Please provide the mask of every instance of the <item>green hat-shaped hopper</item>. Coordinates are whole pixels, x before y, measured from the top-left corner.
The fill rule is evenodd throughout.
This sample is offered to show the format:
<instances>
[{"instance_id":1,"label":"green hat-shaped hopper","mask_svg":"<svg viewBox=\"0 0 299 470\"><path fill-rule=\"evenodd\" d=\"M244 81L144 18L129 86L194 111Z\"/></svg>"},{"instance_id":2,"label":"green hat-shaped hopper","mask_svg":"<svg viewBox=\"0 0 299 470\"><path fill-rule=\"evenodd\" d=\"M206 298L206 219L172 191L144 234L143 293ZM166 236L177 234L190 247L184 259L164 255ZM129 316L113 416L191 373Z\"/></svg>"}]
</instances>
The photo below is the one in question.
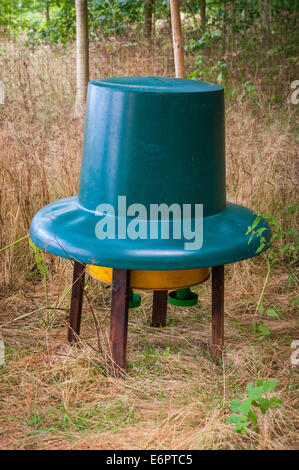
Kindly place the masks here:
<instances>
[{"instance_id":1,"label":"green hat-shaped hopper","mask_svg":"<svg viewBox=\"0 0 299 470\"><path fill-rule=\"evenodd\" d=\"M260 244L260 238L255 234L250 242L246 231L256 218L256 214L247 208L226 201L225 164L224 91L220 85L182 79L141 77L94 80L89 83L79 194L47 205L36 214L31 224L30 237L40 247L56 255L95 265L139 270L175 270L217 266L238 261L255 256ZM265 220L261 219L257 228L264 229L263 236L269 242L271 232ZM158 206L165 212L156 212Z\"/></svg>"}]
</instances>

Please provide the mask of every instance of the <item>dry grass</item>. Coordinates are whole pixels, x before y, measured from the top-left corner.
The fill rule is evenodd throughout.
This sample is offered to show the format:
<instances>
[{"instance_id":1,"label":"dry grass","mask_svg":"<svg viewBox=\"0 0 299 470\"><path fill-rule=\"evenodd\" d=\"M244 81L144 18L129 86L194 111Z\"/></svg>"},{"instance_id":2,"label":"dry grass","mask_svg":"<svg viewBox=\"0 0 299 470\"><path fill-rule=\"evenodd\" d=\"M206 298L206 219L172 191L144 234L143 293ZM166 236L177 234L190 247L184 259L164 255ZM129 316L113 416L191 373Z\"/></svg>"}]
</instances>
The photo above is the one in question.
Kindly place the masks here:
<instances>
[{"instance_id":1,"label":"dry grass","mask_svg":"<svg viewBox=\"0 0 299 470\"><path fill-rule=\"evenodd\" d=\"M109 291L90 278L87 291L100 325L103 354L99 354L94 324L89 305L86 300L82 329L82 340L79 347L70 347L65 344L67 314L64 310L49 315L46 324L44 310L14 322L15 317L25 311L32 311L44 304L44 294L40 286L32 293L25 308L23 292L6 300L7 323L0 328L6 342L7 364L2 372L1 405L2 448L24 449L47 448L102 449L275 449L296 448L296 438L296 370L290 366L290 342L296 327L293 309L289 308L283 321L272 319L265 322L272 331L272 336L262 341L253 334L253 314L256 289L261 277L253 272L251 279L242 278L243 290L235 291L235 287L239 282L240 271L246 272L248 263L242 263L238 274L234 273L232 268L228 268L226 308L226 335L227 357L223 367L212 362L209 353L210 327L210 287L208 283L198 288L200 295L200 305L191 309L179 309L169 308L168 325L165 329L153 329L149 326L151 295L144 293L142 308L130 311L128 356L129 364L126 380L118 380L107 375L108 365L106 357L109 310ZM229 413L229 401L235 398L243 398L247 383L255 378L275 378L279 380L278 396L284 400L284 406L259 417L259 433L251 432L247 437L235 435L225 421ZM267 298L272 299L285 279L278 275L269 284ZM56 286L59 280L56 274L51 280L50 300L54 303L57 296ZM287 303L287 295L284 291L277 300L280 304ZM68 266L68 279L71 274Z\"/></svg>"},{"instance_id":2,"label":"dry grass","mask_svg":"<svg viewBox=\"0 0 299 470\"><path fill-rule=\"evenodd\" d=\"M298 429L296 371L290 362L290 345L296 334L296 310L289 300L295 296L295 287L289 285L287 260L281 260L272 272L263 298L264 305L277 308L283 315L282 319L270 318L262 319L272 332L269 337L262 339L254 334L254 324L260 316L254 314L265 276L265 256L227 267L226 308L226 360L223 365L212 364L209 353L210 329L210 282L198 287L200 304L187 310L169 307L168 325L164 330L149 327L151 295L144 292L142 306L130 312L128 356L129 366L126 380L117 380L108 375L107 340L110 290L88 278L80 347L66 346L66 326L69 297L64 298L57 309L46 310L44 284L25 240L1 252L0 335L6 346L6 364L0 370L1 389L0 394L0 448L33 449L295 449ZM1 46L1 80L6 84L6 104L0 108L1 139L0 150L0 240L1 248L27 234L31 218L40 207L58 198L77 194L83 123L73 117L74 91L74 48L65 50L43 46L32 52L16 44L3 42ZM247 96L238 97L227 105L227 178L229 199L281 217L283 229L294 227L296 214L285 211L295 202L296 180L296 149L294 139L294 108L286 103L267 107L270 94L262 87L262 77L244 66L238 73L254 83L262 106L252 104ZM91 49L91 77L130 75L174 75L170 44L162 42L150 49L109 40ZM258 378L279 380L278 395L284 402L283 406L258 418L258 431L244 436L234 434L230 425L225 424L230 400L244 397L247 383ZM45 261L49 268L48 289L48 306L56 307L71 281L71 264L46 254ZM98 352L98 344L91 306L99 323L104 354ZM240 67L240 61L228 49L226 61ZM187 65L190 72L194 58L188 55ZM285 241L279 240L277 249Z\"/></svg>"}]
</instances>

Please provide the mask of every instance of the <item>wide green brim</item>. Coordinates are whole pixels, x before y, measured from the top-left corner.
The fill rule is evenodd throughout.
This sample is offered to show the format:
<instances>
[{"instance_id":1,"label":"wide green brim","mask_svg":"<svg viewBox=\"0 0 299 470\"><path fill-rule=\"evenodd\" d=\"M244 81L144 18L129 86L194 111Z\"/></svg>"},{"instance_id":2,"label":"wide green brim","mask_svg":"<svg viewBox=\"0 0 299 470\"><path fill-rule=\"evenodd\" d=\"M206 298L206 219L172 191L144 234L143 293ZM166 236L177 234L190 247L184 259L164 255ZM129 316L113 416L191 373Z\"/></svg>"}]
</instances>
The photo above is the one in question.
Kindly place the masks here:
<instances>
[{"instance_id":1,"label":"wide green brim","mask_svg":"<svg viewBox=\"0 0 299 470\"><path fill-rule=\"evenodd\" d=\"M224 211L203 219L203 244L199 250L184 250L185 239L174 240L156 239L137 240L125 239L109 239L99 240L95 234L95 227L99 217L94 212L85 210L79 203L77 197L71 197L54 202L41 209L34 217L30 229L30 237L34 243L43 249L55 255L84 263L123 269L150 270L169 270L192 269L215 266L232 263L256 256L260 243L260 238L255 234L249 244L249 235L245 234L256 218L256 214L247 208L236 204L228 203ZM267 248L271 235L271 231L267 222L262 217L256 229L264 228L263 235L267 242L263 250Z\"/></svg>"}]
</instances>

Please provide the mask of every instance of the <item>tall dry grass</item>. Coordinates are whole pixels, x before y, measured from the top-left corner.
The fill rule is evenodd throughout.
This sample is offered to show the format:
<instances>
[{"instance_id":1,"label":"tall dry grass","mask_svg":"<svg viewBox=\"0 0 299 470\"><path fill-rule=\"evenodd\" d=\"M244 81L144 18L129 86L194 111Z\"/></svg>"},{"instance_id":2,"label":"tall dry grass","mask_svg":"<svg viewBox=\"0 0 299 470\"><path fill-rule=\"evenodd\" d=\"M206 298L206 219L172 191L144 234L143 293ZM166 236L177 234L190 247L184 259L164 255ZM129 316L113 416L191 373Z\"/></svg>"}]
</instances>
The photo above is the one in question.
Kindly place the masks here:
<instances>
[{"instance_id":1,"label":"tall dry grass","mask_svg":"<svg viewBox=\"0 0 299 470\"><path fill-rule=\"evenodd\" d=\"M100 326L102 345L105 349L109 311L109 291L92 279L88 280L80 349L65 346L65 328L69 298L62 295L71 284L71 265L63 260L44 254L49 269L48 290L48 305L56 307L58 299L62 299L58 310L45 309L44 286L26 239L0 252L1 278L1 305L0 336L6 340L7 366L2 370L0 399L2 432L0 447L5 448L153 448L161 449L234 448L283 449L296 447L296 409L295 370L290 363L290 343L296 331L295 308L289 301L295 294L295 287L288 284L288 263L279 263L271 275L263 299L266 306L273 306L283 312L283 320L272 319L264 320L272 331L271 337L262 341L254 335L252 325L261 318L254 313L265 275L264 257L230 266L227 270L226 305L226 337L228 361L222 368L212 363L209 357L210 322L210 288L208 283L199 287L200 305L192 310L170 308L168 328L153 331L149 326L151 295L144 292L142 308L130 312L129 350L130 367L126 381L118 381L108 376L105 355L99 353L92 309ZM0 247L4 247L27 235L31 219L37 210L52 200L77 193L80 164L83 122L74 117L75 59L73 45L66 48L43 46L30 50L15 42L2 41L0 78L5 84L5 105L0 107ZM296 200L297 177L296 172L295 108L288 102L291 72L280 76L279 84L263 81L264 66L251 66L240 59L240 50L231 44L222 54L233 74L226 82L228 90L237 89L236 95L227 101L226 113L227 199L281 217L280 224L286 230L296 225L296 213L286 211ZM162 39L151 47L112 39L91 46L91 78L128 75L151 75L174 76L171 43ZM248 436L235 435L225 422L230 400L243 395L248 382L258 377L279 379L279 395L284 401L284 406L259 418L259 432L250 432ZM205 66L217 61L220 53L216 47L210 49L204 58ZM188 54L186 62L189 73L194 69L194 54ZM284 64L283 53L274 58L270 55L269 64ZM255 85L254 100L243 84L247 81ZM274 91L280 94L281 102L273 102ZM287 241L276 240L277 248Z\"/></svg>"}]
</instances>

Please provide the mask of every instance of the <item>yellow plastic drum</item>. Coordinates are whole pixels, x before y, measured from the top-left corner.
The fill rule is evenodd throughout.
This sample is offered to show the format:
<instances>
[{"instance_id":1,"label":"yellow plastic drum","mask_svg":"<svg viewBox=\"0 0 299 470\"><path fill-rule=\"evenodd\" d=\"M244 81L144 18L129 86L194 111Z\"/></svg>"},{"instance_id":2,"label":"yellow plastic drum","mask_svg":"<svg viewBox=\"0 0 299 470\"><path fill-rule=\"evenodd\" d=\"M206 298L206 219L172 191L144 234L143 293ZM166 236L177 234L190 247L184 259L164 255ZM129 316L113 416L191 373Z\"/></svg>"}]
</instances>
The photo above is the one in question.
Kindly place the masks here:
<instances>
[{"instance_id":1,"label":"yellow plastic drum","mask_svg":"<svg viewBox=\"0 0 299 470\"><path fill-rule=\"evenodd\" d=\"M202 283L209 277L209 268L202 268L198 269L186 270L155 271L131 270L130 284L131 288L157 290L167 290L188 287ZM108 283L112 284L112 268L90 265L88 265L87 268L90 275L99 280Z\"/></svg>"}]
</instances>

